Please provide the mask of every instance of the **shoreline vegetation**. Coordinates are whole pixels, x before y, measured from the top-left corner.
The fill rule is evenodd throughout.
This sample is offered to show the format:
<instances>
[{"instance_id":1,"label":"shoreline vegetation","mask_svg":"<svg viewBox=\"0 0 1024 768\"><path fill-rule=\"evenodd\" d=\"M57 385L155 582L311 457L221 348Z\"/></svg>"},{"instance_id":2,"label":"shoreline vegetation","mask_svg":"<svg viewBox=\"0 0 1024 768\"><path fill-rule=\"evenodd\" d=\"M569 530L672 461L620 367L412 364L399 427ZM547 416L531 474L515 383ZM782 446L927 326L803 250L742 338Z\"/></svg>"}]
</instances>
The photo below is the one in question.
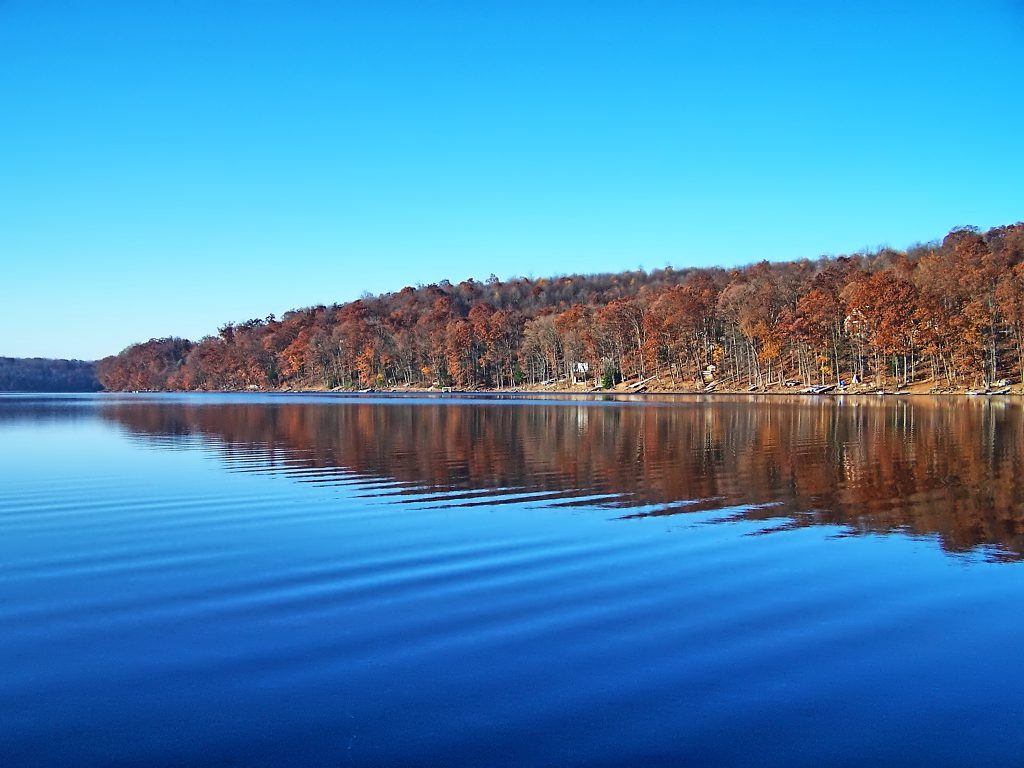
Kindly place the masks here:
<instances>
[{"instance_id":1,"label":"shoreline vegetation","mask_svg":"<svg viewBox=\"0 0 1024 768\"><path fill-rule=\"evenodd\" d=\"M783 262L758 262L742 268L663 269L536 279L441 282L329 306L318 306L222 326L217 333L197 341L169 337L136 344L97 363L98 378L107 391L305 391L578 393L861 394L1022 394L1024 385L1024 222L983 231L970 227L955 228L941 240L899 251L889 248L845 256Z\"/></svg>"},{"instance_id":2,"label":"shoreline vegetation","mask_svg":"<svg viewBox=\"0 0 1024 768\"><path fill-rule=\"evenodd\" d=\"M47 358L22 358L0 357L0 392L20 393L25 392L53 392L57 393L94 392L102 388L97 376L97 364L93 361Z\"/></svg>"},{"instance_id":3,"label":"shoreline vegetation","mask_svg":"<svg viewBox=\"0 0 1024 768\"><path fill-rule=\"evenodd\" d=\"M541 396L564 396L568 397L609 395L652 396L855 396L881 395L920 396L954 395L959 396L1024 396L1024 386L1008 386L989 389L961 389L930 386L927 382L912 386L888 389L869 386L848 387L804 388L731 389L727 388L699 389L686 389L663 382L633 388L628 382L610 389L596 388L566 388L557 386L466 390L447 388L398 387L380 390L320 389L243 390L260 393L325 394L421 395L486 396L492 395Z\"/></svg>"},{"instance_id":4,"label":"shoreline vegetation","mask_svg":"<svg viewBox=\"0 0 1024 768\"><path fill-rule=\"evenodd\" d=\"M732 389L728 388L688 389L663 382L631 388L629 381L610 389L578 387L568 388L557 386L529 386L512 388L462 389L451 387L403 387L354 389L348 388L294 388L260 389L256 388L205 390L129 390L134 394L149 394L193 392L197 394L248 394L339 395L345 396L370 395L377 397L422 395L463 397L514 396L526 398L575 397L598 398L602 396L627 396L639 398L665 396L710 396L751 397L774 396L790 397L892 396L944 396L1013 397L1024 395L1024 385L998 387L989 389L968 389L931 386L930 382L923 382L909 387L881 388L870 386L807 388Z\"/></svg>"}]
</instances>

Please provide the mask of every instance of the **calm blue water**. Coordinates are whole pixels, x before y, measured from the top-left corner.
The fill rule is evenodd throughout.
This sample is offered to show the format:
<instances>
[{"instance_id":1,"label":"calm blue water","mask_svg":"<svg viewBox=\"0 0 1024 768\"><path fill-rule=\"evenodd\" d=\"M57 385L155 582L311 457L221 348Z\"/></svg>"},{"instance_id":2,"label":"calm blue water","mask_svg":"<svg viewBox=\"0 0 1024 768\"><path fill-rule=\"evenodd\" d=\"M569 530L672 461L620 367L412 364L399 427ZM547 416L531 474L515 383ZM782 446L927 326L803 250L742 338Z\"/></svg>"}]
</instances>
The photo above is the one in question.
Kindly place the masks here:
<instances>
[{"instance_id":1,"label":"calm blue water","mask_svg":"<svg viewBox=\"0 0 1024 768\"><path fill-rule=\"evenodd\" d=\"M0 396L0 766L636 765L1017 765L1024 754L1024 564L1024 414L1015 401L687 398L650 402L385 399L282 396Z\"/></svg>"}]
</instances>

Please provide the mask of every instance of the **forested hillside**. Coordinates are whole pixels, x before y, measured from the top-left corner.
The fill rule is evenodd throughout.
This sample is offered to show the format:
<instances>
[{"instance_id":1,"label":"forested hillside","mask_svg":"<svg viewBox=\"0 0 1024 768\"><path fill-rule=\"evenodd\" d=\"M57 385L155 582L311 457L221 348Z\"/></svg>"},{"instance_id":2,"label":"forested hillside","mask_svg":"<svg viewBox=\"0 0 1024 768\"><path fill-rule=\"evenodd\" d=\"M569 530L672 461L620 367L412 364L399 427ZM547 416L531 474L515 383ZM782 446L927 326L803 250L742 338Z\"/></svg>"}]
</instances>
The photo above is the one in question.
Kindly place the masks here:
<instances>
[{"instance_id":1,"label":"forested hillside","mask_svg":"<svg viewBox=\"0 0 1024 768\"><path fill-rule=\"evenodd\" d=\"M434 284L332 306L318 306L222 327L217 334L195 342L176 338L152 339L99 362L99 379L107 390L338 388L445 386L484 388L529 385L610 386L623 380L654 380L680 388L740 388L856 381L891 387L929 380L937 387L974 387L1024 376L1024 222L983 232L968 227L952 230L942 241L909 249L779 263L760 262L740 269L667 269L606 275Z\"/></svg>"},{"instance_id":2,"label":"forested hillside","mask_svg":"<svg viewBox=\"0 0 1024 768\"><path fill-rule=\"evenodd\" d=\"M0 391L55 392L87 392L98 391L101 387L97 377L96 363L87 361L38 358L18 358L0 357Z\"/></svg>"}]
</instances>

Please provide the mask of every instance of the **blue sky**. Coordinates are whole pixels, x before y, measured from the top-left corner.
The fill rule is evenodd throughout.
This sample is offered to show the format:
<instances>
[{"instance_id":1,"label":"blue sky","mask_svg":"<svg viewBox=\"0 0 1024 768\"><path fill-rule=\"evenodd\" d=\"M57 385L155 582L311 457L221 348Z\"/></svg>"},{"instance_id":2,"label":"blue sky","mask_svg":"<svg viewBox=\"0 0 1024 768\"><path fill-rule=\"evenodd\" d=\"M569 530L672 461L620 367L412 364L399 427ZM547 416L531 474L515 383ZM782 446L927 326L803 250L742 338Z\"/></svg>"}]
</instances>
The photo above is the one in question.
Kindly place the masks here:
<instances>
[{"instance_id":1,"label":"blue sky","mask_svg":"<svg viewBox=\"0 0 1024 768\"><path fill-rule=\"evenodd\" d=\"M956 225L992 226L1024 219L1024 98L1024 4L1017 2L740 3L628 2L194 2L50 3L43 0L0 0L0 355L96 358L157 335L203 336L223 323L445 279L529 276L811 257L934 239Z\"/></svg>"}]
</instances>

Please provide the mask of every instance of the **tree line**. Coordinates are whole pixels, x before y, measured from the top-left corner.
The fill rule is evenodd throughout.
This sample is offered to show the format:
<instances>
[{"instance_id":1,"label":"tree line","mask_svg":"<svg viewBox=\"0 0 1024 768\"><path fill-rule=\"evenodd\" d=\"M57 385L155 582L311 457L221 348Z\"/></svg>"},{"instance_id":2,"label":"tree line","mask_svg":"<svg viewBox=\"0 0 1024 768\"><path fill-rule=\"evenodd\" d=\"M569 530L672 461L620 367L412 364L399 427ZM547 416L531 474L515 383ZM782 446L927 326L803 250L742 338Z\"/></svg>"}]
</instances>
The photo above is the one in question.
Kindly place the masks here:
<instances>
[{"instance_id":1,"label":"tree line","mask_svg":"<svg viewBox=\"0 0 1024 768\"><path fill-rule=\"evenodd\" d=\"M96 362L76 360L40 358L20 358L0 357L0 391L7 392L93 392L101 389L97 374Z\"/></svg>"},{"instance_id":2,"label":"tree line","mask_svg":"<svg viewBox=\"0 0 1024 768\"><path fill-rule=\"evenodd\" d=\"M641 270L612 274L437 283L330 306L317 306L225 326L197 342L178 338L152 339L99 362L98 377L107 390L353 389L403 387L509 388L526 385L554 384L610 387L624 380L653 380L682 389L715 386L738 389L853 382L894 387L928 380L938 387L975 387L1024 378L1024 222L983 231L969 226L953 229L939 242L815 260L755 263L738 269L709 268Z\"/></svg>"}]
</instances>

